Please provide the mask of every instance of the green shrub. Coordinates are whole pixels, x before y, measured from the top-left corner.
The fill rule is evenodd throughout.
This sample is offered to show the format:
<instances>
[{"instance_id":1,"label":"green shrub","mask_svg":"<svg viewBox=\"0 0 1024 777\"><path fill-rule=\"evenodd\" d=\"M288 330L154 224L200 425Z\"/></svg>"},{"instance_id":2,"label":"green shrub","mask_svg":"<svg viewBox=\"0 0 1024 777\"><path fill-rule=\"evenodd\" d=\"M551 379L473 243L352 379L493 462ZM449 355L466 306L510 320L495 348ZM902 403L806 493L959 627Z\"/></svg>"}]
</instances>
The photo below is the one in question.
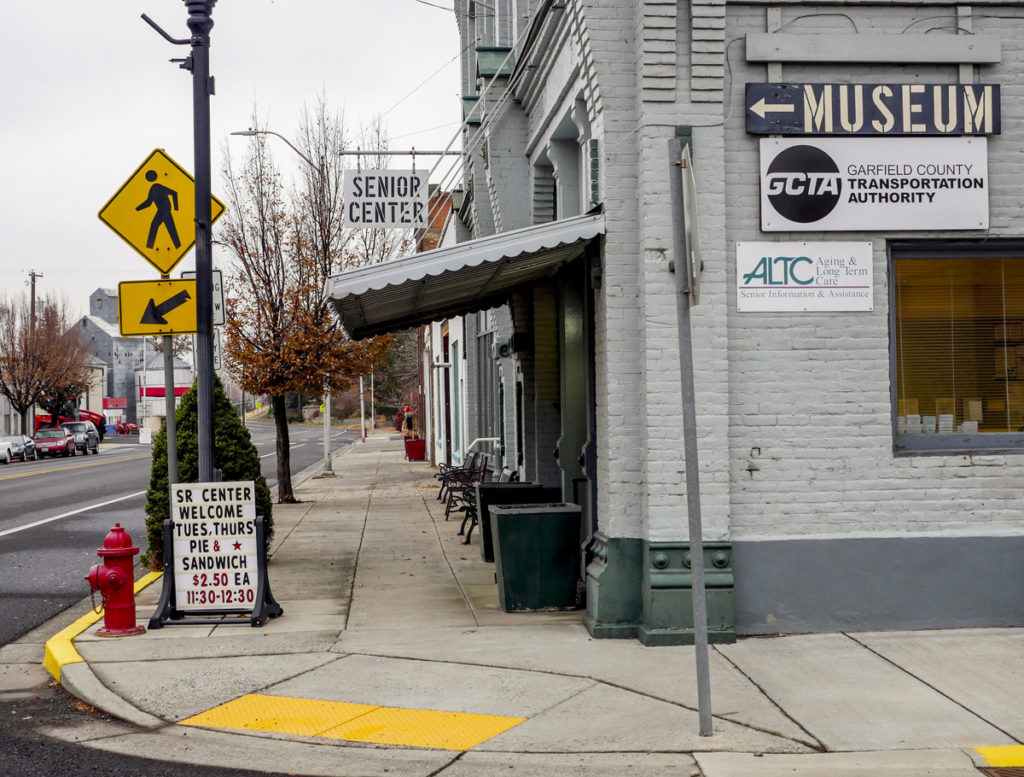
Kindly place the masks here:
<instances>
[{"instance_id":1,"label":"green shrub","mask_svg":"<svg viewBox=\"0 0 1024 777\"><path fill-rule=\"evenodd\" d=\"M241 422L224 391L219 378L215 378L214 397L214 467L222 470L224 481L254 481L256 488L256 515L263 516L268 549L273 535L272 501L269 489L261 472L259 455L248 430ZM168 470L167 465L167 438L166 422L153 438L152 468L145 508L146 514L147 548L141 560L155 570L163 568L163 521L170 517ZM176 439L178 483L198 482L197 390L194 382L192 389L183 396L176 412Z\"/></svg>"}]
</instances>

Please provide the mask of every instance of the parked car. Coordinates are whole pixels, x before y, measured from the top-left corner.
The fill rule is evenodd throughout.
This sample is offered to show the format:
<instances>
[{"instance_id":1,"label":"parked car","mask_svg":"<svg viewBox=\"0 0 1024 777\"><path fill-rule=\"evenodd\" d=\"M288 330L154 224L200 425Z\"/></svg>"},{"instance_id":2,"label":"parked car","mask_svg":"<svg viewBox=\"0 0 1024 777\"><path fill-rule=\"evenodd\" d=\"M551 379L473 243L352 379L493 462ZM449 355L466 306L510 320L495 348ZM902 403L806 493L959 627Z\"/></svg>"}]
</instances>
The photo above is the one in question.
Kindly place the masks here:
<instances>
[{"instance_id":1,"label":"parked car","mask_svg":"<svg viewBox=\"0 0 1024 777\"><path fill-rule=\"evenodd\" d=\"M20 460L24 462L28 460L36 460L38 457L36 451L35 444L32 438L25 435L6 435L1 440L10 443L12 450L12 457Z\"/></svg>"},{"instance_id":2,"label":"parked car","mask_svg":"<svg viewBox=\"0 0 1024 777\"><path fill-rule=\"evenodd\" d=\"M0 440L0 463L6 464L10 464L13 458L13 447L11 443L4 438Z\"/></svg>"},{"instance_id":3,"label":"parked car","mask_svg":"<svg viewBox=\"0 0 1024 777\"><path fill-rule=\"evenodd\" d=\"M37 453L40 457L61 455L65 457L76 455L77 449L74 434L68 429L61 427L55 428L46 428L38 430L34 439Z\"/></svg>"},{"instance_id":4,"label":"parked car","mask_svg":"<svg viewBox=\"0 0 1024 777\"><path fill-rule=\"evenodd\" d=\"M62 427L72 432L75 440L76 448L84 454L88 454L90 450L97 455L100 441L100 436L96 427L91 421L70 421L62 424Z\"/></svg>"}]
</instances>

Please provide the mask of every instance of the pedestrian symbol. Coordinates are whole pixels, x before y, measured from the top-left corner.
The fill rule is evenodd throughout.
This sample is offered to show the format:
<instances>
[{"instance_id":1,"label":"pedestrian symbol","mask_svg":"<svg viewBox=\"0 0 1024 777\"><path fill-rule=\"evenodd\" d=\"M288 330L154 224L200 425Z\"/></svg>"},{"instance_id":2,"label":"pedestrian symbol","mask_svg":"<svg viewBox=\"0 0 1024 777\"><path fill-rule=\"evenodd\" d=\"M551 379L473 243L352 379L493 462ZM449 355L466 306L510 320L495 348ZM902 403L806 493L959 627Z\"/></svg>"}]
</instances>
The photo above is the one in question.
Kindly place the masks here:
<instances>
[{"instance_id":1,"label":"pedestrian symbol","mask_svg":"<svg viewBox=\"0 0 1024 777\"><path fill-rule=\"evenodd\" d=\"M146 245L149 250L154 247L157 231L161 225L165 227L175 248L179 248L180 244L173 218L171 204L173 200L173 210L178 211L178 201L177 192L158 183L153 183L146 201L136 207L137 212L154 206L156 211L151 224ZM148 170L145 175L146 181L155 182L159 178L156 170Z\"/></svg>"},{"instance_id":2,"label":"pedestrian symbol","mask_svg":"<svg viewBox=\"0 0 1024 777\"><path fill-rule=\"evenodd\" d=\"M155 149L99 212L98 217L165 276L193 247L195 240L194 178L160 149ZM215 222L224 210L224 205L215 197L211 197L211 220Z\"/></svg>"}]
</instances>

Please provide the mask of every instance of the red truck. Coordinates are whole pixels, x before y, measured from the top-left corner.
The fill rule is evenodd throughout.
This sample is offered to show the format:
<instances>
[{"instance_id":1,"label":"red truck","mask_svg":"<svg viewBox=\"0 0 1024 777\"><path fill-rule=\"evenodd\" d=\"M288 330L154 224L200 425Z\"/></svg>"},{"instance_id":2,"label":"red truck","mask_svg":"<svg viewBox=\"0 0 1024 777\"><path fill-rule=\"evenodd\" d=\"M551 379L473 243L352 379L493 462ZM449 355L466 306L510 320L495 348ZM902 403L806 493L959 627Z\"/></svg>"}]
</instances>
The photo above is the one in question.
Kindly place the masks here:
<instances>
[{"instance_id":1,"label":"red truck","mask_svg":"<svg viewBox=\"0 0 1024 777\"><path fill-rule=\"evenodd\" d=\"M77 417L59 416L57 421L54 423L50 414L37 414L35 418L35 432L41 428L54 427L69 421L84 420L93 422L96 427L102 440L106 429L106 420L102 414L86 410L77 410Z\"/></svg>"}]
</instances>

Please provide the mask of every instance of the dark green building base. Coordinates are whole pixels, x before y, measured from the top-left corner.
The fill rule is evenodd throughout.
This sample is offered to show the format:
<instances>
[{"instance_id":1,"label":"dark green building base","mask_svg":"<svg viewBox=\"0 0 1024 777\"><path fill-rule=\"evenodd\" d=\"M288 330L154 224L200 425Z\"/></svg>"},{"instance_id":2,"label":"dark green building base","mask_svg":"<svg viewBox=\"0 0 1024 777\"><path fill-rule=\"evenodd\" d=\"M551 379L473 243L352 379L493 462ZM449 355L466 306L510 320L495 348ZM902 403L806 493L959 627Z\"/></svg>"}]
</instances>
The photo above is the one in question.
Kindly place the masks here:
<instances>
[{"instance_id":1,"label":"dark green building base","mask_svg":"<svg viewBox=\"0 0 1024 777\"><path fill-rule=\"evenodd\" d=\"M689 544L684 542L653 542L631 538L610 538L596 532L591 548L593 559L587 570L587 610L583 623L592 637L599 638L636 638L648 646L687 645L694 642L691 574ZM730 643L736 640L733 601L732 544L719 542L704 544L705 584L708 618L708 638L710 643Z\"/></svg>"}]
</instances>

